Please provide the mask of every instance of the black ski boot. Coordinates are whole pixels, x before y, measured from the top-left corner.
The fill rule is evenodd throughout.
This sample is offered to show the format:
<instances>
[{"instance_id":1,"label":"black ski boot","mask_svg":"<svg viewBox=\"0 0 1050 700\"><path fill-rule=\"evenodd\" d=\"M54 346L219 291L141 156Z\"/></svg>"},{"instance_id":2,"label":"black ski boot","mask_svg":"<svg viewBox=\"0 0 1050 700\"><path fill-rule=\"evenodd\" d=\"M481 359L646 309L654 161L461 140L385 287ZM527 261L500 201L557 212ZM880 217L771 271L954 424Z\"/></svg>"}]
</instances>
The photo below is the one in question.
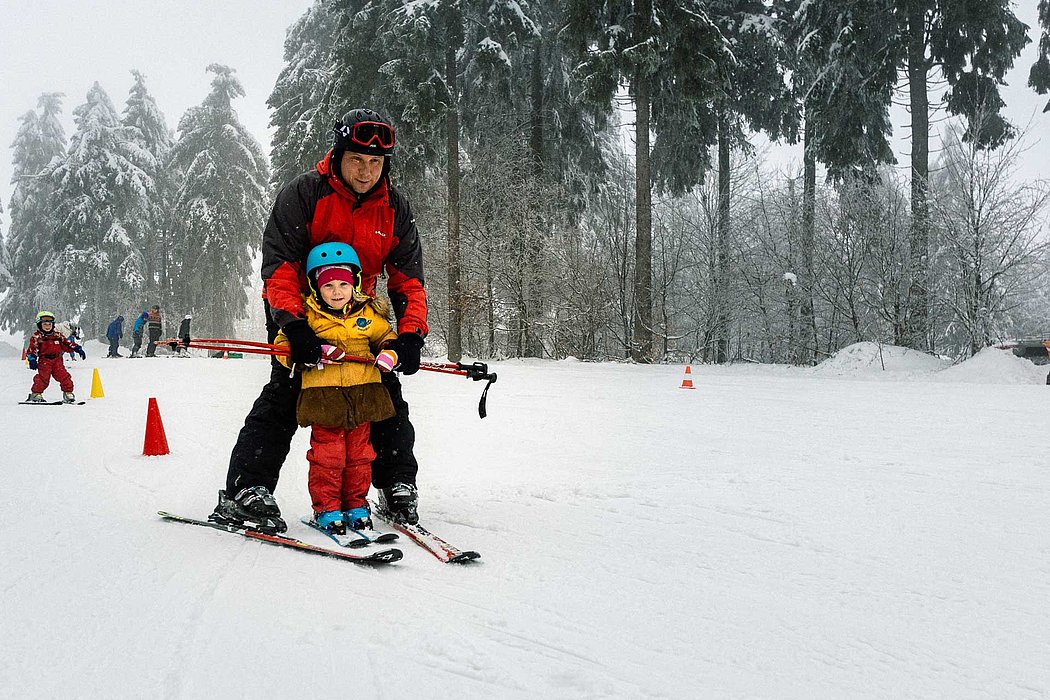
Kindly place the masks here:
<instances>
[{"instance_id":1,"label":"black ski boot","mask_svg":"<svg viewBox=\"0 0 1050 700\"><path fill-rule=\"evenodd\" d=\"M397 521L412 524L417 524L419 519L417 511L418 501L417 489L415 485L402 482L397 482L388 488L379 489L379 504L381 508L389 512Z\"/></svg>"},{"instance_id":2,"label":"black ski boot","mask_svg":"<svg viewBox=\"0 0 1050 700\"><path fill-rule=\"evenodd\" d=\"M269 490L263 486L245 487L232 498L227 497L226 492L221 490L218 493L218 503L213 512L208 518L210 521L237 526L243 526L269 533L282 533L287 531L287 524L282 518L276 502Z\"/></svg>"}]
</instances>

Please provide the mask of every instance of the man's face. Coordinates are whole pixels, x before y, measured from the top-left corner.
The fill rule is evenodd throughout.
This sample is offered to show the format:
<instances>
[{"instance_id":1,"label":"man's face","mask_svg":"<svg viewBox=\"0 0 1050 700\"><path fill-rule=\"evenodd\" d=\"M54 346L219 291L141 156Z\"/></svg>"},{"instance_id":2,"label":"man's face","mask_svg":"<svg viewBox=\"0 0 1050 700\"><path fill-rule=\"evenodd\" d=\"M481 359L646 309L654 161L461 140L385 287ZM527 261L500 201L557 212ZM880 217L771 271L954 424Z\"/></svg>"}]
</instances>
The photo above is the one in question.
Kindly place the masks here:
<instances>
[{"instance_id":1,"label":"man's face","mask_svg":"<svg viewBox=\"0 0 1050 700\"><path fill-rule=\"evenodd\" d=\"M384 156L370 155L347 151L343 153L340 165L342 177L350 185L354 192L361 194L368 192L378 181L382 173Z\"/></svg>"}]
</instances>

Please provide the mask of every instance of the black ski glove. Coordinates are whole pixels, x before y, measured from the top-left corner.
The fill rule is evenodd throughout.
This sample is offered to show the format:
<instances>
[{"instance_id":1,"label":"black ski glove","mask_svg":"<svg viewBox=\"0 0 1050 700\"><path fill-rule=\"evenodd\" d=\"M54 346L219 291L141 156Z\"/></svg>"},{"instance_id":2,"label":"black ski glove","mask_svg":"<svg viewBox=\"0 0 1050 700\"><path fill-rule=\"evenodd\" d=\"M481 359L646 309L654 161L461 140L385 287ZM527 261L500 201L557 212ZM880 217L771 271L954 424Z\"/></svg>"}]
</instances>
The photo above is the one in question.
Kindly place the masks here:
<instances>
[{"instance_id":1,"label":"black ski glove","mask_svg":"<svg viewBox=\"0 0 1050 700\"><path fill-rule=\"evenodd\" d=\"M321 342L305 320L301 319L296 319L285 324L282 329L290 342L290 359L293 364L316 365L321 361Z\"/></svg>"},{"instance_id":2,"label":"black ski glove","mask_svg":"<svg viewBox=\"0 0 1050 700\"><path fill-rule=\"evenodd\" d=\"M405 375L411 375L419 371L420 365L420 353L425 341L418 333L407 332L399 335L397 339L391 342L388 347L394 350L397 354L399 362L395 369Z\"/></svg>"}]
</instances>

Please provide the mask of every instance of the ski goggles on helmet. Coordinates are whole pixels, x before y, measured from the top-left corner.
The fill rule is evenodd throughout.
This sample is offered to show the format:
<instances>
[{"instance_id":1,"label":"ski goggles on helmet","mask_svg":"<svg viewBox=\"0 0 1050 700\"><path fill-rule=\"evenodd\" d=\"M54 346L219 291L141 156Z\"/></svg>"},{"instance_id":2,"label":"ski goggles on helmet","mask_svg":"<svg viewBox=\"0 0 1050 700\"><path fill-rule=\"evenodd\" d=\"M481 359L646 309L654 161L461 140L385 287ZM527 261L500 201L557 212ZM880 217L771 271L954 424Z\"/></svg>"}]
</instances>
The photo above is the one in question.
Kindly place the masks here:
<instances>
[{"instance_id":1,"label":"ski goggles on helmet","mask_svg":"<svg viewBox=\"0 0 1050 700\"><path fill-rule=\"evenodd\" d=\"M394 145L394 135L393 128L389 125L381 122L371 121L362 121L349 125L338 123L335 128L341 135L359 146L366 147L377 145L383 149L392 149Z\"/></svg>"}]
</instances>

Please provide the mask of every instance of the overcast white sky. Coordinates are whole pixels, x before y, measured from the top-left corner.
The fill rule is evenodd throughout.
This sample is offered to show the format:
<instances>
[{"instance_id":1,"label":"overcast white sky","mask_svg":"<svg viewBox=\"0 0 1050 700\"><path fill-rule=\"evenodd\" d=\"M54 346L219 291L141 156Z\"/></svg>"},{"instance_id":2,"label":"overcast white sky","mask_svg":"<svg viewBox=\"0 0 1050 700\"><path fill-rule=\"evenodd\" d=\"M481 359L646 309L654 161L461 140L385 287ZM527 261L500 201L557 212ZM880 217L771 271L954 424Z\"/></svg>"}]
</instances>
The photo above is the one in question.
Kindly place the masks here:
<instances>
[{"instance_id":1,"label":"overcast white sky","mask_svg":"<svg viewBox=\"0 0 1050 700\"><path fill-rule=\"evenodd\" d=\"M268 112L265 103L283 63L283 44L286 28L312 4L312 0L166 0L160 3L153 0L0 0L0 199L6 207L11 196L11 144L17 132L17 117L35 106L41 92L65 92L63 120L68 136L73 132L72 109L81 103L95 80L108 92L118 110L122 110L131 84L130 70L137 69L145 73L148 86L173 128L186 109L199 103L208 93L211 76L204 71L208 63L223 63L235 68L248 94L235 103L241 119L269 152ZM1026 86L1028 72L1035 57L1038 34L1032 32L1033 41L1015 64L1004 93L1009 118L1019 127L1031 124L1029 140L1032 146L1018 175L1026 179L1048 177L1045 154L1050 143L1050 113L1040 113L1048 98L1038 96ZM1022 0L1015 5L1016 14L1034 30L1038 26L1035 0ZM899 109L894 118L894 140L904 154L907 150L906 116ZM6 233L8 220L5 212L2 225Z\"/></svg>"}]
</instances>

